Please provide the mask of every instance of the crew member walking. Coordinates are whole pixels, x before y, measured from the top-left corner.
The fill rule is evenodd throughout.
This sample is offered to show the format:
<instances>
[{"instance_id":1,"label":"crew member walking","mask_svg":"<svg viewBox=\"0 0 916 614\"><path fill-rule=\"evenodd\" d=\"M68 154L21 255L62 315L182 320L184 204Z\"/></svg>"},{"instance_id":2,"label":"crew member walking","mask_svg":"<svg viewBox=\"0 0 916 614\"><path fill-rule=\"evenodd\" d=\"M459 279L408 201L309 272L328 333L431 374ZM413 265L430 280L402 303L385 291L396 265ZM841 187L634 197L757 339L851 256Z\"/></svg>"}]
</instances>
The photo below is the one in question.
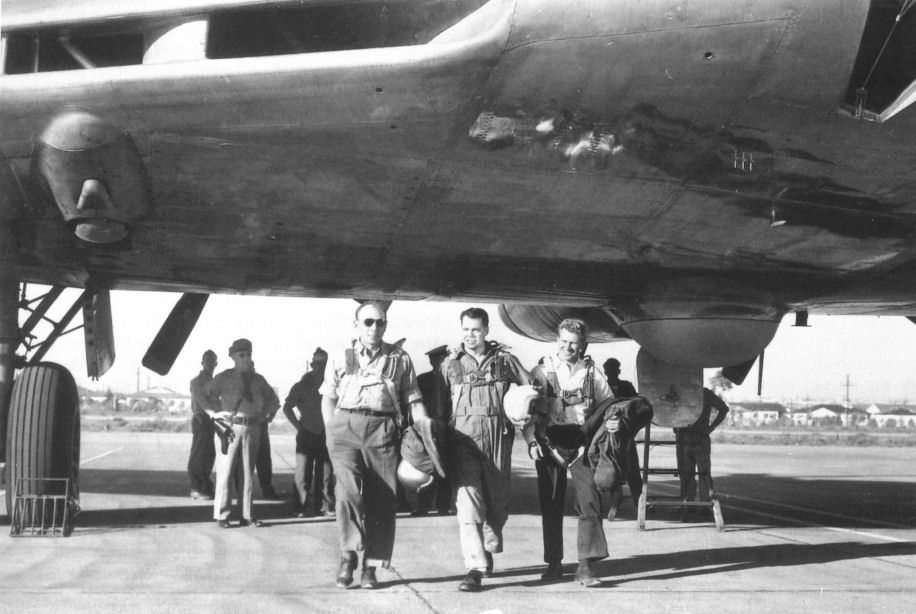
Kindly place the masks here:
<instances>
[{"instance_id":1,"label":"crew member walking","mask_svg":"<svg viewBox=\"0 0 916 614\"><path fill-rule=\"evenodd\" d=\"M399 424L404 409L408 408L415 424L429 420L417 383L413 364L408 354L398 346L382 341L388 323L385 306L377 302L366 302L356 310L354 324L357 337L348 347L330 355L320 391L329 453L336 479L336 514L341 557L335 585L344 589L352 583L358 551L364 551L360 586L369 589L377 588L376 566L389 567L395 536Z\"/></svg>"},{"instance_id":2,"label":"crew member walking","mask_svg":"<svg viewBox=\"0 0 916 614\"><path fill-rule=\"evenodd\" d=\"M531 378L547 398L546 426L543 436L535 435L535 429L525 428L523 433L529 446L529 455L535 459L544 544L544 561L548 564L541 579L554 580L562 577L561 561L563 554L562 524L567 480L566 465L570 465L575 497L575 509L579 517L577 535L578 568L575 579L586 587L597 586L601 582L593 576L592 562L608 557L607 541L603 531L599 494L594 481L594 471L583 458L571 463L581 452L577 449L565 449L555 443L562 438L551 433L564 425L582 425L598 404L613 396L605 377L585 355L588 333L586 323L577 319L565 319L558 328L555 354L544 357L532 371Z\"/></svg>"},{"instance_id":3,"label":"crew member walking","mask_svg":"<svg viewBox=\"0 0 916 614\"><path fill-rule=\"evenodd\" d=\"M447 473L455 491L459 536L466 574L459 586L459 591L480 591L482 575L492 573L493 562L492 554L503 552L502 530L507 520L510 495L511 452L515 434L513 426L504 415L503 398L511 384L529 384L529 375L519 361L500 344L487 341L489 318L485 310L471 307L460 314L463 344L443 362L441 371L451 396L439 401L451 405L440 409L438 415L450 415L447 459Z\"/></svg>"}]
</instances>

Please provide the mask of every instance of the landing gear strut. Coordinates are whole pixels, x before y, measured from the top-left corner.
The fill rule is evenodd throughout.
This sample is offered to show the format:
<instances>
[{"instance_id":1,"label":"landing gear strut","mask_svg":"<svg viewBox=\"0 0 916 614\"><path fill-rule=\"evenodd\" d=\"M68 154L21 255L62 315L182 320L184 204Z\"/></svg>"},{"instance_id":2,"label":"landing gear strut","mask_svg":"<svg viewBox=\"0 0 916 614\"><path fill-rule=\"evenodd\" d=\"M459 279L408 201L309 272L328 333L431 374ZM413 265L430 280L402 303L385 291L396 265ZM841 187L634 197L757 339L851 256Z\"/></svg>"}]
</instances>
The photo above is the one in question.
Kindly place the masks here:
<instances>
[{"instance_id":1,"label":"landing gear strut","mask_svg":"<svg viewBox=\"0 0 916 614\"><path fill-rule=\"evenodd\" d=\"M49 480L69 479L69 508L71 516L78 508L78 483L80 432L78 396L75 381L67 369L54 363L26 361L17 351L26 333L18 328L18 317L20 305L18 281L0 277L0 427L3 433L5 467L4 474L7 514L12 514L14 493L30 496L56 495L60 483ZM15 381L13 377L17 366L22 369ZM56 296L60 293L52 290L47 296ZM58 327L66 327L67 323L59 322ZM73 526L68 517L66 525Z\"/></svg>"}]
</instances>

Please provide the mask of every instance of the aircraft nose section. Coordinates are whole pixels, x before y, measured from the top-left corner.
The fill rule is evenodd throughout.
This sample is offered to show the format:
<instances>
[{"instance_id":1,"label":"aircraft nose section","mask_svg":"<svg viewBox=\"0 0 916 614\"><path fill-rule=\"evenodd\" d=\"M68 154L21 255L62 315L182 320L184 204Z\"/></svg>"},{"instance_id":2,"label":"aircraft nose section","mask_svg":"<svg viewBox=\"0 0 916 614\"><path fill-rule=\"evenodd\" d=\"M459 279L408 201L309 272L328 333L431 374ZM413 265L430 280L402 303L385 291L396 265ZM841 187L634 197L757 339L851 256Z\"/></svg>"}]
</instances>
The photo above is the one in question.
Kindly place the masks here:
<instances>
[{"instance_id":1,"label":"aircraft nose section","mask_svg":"<svg viewBox=\"0 0 916 614\"><path fill-rule=\"evenodd\" d=\"M48 197L55 202L65 221L71 224L77 237L91 243L115 243L129 237L130 225L151 209L152 201L149 177L139 153L130 135L112 123L86 111L64 111L54 118L40 136L32 155L32 172L38 183L47 187Z\"/></svg>"}]
</instances>

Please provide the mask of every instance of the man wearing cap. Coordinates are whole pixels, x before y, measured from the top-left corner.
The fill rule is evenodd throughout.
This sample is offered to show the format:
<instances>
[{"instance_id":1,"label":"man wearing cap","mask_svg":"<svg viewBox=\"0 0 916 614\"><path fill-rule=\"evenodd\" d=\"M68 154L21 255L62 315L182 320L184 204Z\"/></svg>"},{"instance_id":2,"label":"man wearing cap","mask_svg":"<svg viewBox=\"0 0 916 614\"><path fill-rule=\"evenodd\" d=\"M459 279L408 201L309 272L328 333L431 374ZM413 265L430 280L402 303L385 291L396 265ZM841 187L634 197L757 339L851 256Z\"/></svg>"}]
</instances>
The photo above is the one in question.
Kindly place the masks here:
<instances>
[{"instance_id":1,"label":"man wearing cap","mask_svg":"<svg viewBox=\"0 0 916 614\"><path fill-rule=\"evenodd\" d=\"M313 352L309 371L291 388L282 408L286 417L296 430L296 465L294 473L294 480L298 498L298 517L321 515L333 516L335 507L333 473L326 443L324 423L321 410L321 398L319 388L323 380L328 357L328 353L319 347ZM298 418L293 409L298 409Z\"/></svg>"},{"instance_id":2,"label":"man wearing cap","mask_svg":"<svg viewBox=\"0 0 916 614\"><path fill-rule=\"evenodd\" d=\"M605 377L585 355L588 333L586 324L580 319L564 319L558 327L555 353L542 358L530 375L547 400L543 429L527 428L522 431L529 447L529 456L535 460L544 546L544 560L548 565L541 578L550 581L562 578L563 535L562 530L568 465L571 473L575 498L575 509L579 517L577 535L578 567L575 579L585 587L595 587L601 583L592 573L592 563L608 556L607 542L603 531L600 498L594 479L594 469L576 457L582 454L575 444L566 444L561 437L568 425L580 426L599 404L613 395ZM576 446L572 449L560 447L564 445Z\"/></svg>"},{"instance_id":3,"label":"man wearing cap","mask_svg":"<svg viewBox=\"0 0 916 614\"><path fill-rule=\"evenodd\" d=\"M190 381L192 442L187 468L190 482L190 496L194 499L213 500L214 489L210 476L213 469L215 458L214 428L212 420L205 410L209 405L204 392L205 386L212 380L217 361L217 355L210 348L203 353L201 362L202 371Z\"/></svg>"},{"instance_id":4,"label":"man wearing cap","mask_svg":"<svg viewBox=\"0 0 916 614\"><path fill-rule=\"evenodd\" d=\"M260 526L260 522L252 517L252 493L253 471L256 462L261 431L259 425L279 409L279 401L275 393L264 377L254 371L251 342L246 339L237 339L229 349L229 355L235 365L219 374L205 387L211 407L207 412L212 418L218 418L231 424L236 437L229 443L227 453L218 455L216 467L217 482L214 503L214 516L220 528L228 528L231 503L229 492L229 482L234 464L240 461L242 465L243 482L241 495L242 515L240 526ZM240 452L241 460L236 459Z\"/></svg>"},{"instance_id":5,"label":"man wearing cap","mask_svg":"<svg viewBox=\"0 0 916 614\"><path fill-rule=\"evenodd\" d=\"M364 551L360 586L369 589L378 588L375 566L389 567L395 534L398 445L402 417L408 410L415 424L430 429L430 421L417 382L414 366L408 354L398 345L382 341L388 324L385 305L371 300L356 308L354 325L357 338L344 349L330 354L323 383L320 389L329 453L336 478L336 513L341 559L335 585L344 589L352 583L358 551Z\"/></svg>"},{"instance_id":6,"label":"man wearing cap","mask_svg":"<svg viewBox=\"0 0 916 614\"><path fill-rule=\"evenodd\" d=\"M441 372L448 393L443 396L437 415L450 415L447 459L447 470L452 486L455 490L459 536L466 574L458 588L462 591L475 592L481 590L481 577L492 572L493 563L492 554L503 552L502 530L507 520L510 495L511 452L515 434L514 428L503 412L503 398L511 384L529 384L529 375L516 357L500 344L487 341L489 319L486 311L477 307L467 309L460 314L463 344L442 363Z\"/></svg>"},{"instance_id":7,"label":"man wearing cap","mask_svg":"<svg viewBox=\"0 0 916 614\"><path fill-rule=\"evenodd\" d=\"M426 352L431 366L431 370L417 376L417 380L426 406L437 422L444 424L448 422L448 416L437 413L442 405L438 402L439 394L449 394L447 390L442 390L442 379L439 373L439 368L449 352L447 345L440 345ZM437 510L440 515L448 515L451 498L451 486L447 478L436 476L436 483L434 487L421 490L418 494L417 501L417 510L411 514L415 516L423 516L427 515L432 504L433 495L435 496Z\"/></svg>"}]
</instances>

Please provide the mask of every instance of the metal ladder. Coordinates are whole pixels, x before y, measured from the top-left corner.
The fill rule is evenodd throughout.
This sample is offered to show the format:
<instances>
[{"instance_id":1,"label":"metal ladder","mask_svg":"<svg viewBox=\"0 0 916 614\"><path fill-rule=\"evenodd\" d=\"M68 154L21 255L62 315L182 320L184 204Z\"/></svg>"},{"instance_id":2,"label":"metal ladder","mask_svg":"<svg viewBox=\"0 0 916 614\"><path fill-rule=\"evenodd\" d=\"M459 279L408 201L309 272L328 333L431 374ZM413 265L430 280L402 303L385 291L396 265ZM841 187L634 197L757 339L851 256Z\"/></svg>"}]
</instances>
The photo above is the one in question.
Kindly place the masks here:
<instances>
[{"instance_id":1,"label":"metal ladder","mask_svg":"<svg viewBox=\"0 0 916 614\"><path fill-rule=\"evenodd\" d=\"M703 480L708 488L710 501L685 501L683 494L676 496L648 495L649 475L670 475L681 477L678 468L663 467L655 468L650 467L650 451L653 446L676 446L676 440L651 440L651 423L644 429L644 439L634 443L643 443L642 476L642 492L639 499L637 509L637 526L639 530L645 530L647 508L664 507L677 507L684 513L689 508L711 508L715 524L718 530L723 531L725 526L720 504L713 488L713 483L709 473L696 473L697 479Z\"/></svg>"}]
</instances>

